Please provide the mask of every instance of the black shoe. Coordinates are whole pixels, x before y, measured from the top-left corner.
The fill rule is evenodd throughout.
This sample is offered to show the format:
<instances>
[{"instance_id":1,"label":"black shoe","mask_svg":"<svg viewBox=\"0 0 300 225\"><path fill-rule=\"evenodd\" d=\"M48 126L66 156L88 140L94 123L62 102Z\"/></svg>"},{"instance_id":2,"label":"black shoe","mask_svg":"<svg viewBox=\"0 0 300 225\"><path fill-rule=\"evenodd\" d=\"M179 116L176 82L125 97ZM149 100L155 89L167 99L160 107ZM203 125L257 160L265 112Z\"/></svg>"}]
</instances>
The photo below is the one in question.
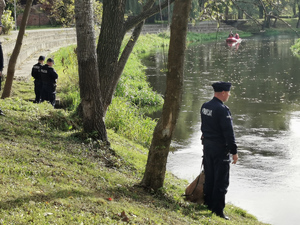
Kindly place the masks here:
<instances>
[{"instance_id":1,"label":"black shoe","mask_svg":"<svg viewBox=\"0 0 300 225\"><path fill-rule=\"evenodd\" d=\"M1 116L5 116L5 115L2 110L0 110L0 114Z\"/></svg>"},{"instance_id":2,"label":"black shoe","mask_svg":"<svg viewBox=\"0 0 300 225\"><path fill-rule=\"evenodd\" d=\"M224 215L224 213L223 212L219 213L214 212L216 215L226 220L230 220L230 218L228 216Z\"/></svg>"}]
</instances>

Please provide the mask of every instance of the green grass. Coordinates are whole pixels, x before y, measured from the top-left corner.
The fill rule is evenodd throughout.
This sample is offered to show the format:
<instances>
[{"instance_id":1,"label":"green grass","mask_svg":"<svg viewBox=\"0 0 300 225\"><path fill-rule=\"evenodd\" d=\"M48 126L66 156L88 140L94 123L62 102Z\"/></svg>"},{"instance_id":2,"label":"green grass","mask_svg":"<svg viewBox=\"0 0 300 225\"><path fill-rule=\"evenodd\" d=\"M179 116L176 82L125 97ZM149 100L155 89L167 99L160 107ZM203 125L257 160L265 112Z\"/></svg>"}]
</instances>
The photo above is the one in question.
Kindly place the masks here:
<instances>
[{"instance_id":1,"label":"green grass","mask_svg":"<svg viewBox=\"0 0 300 225\"><path fill-rule=\"evenodd\" d=\"M177 178L171 174L167 172L164 187L157 193L145 190L138 185L142 179L147 159L148 150L144 147L149 145L155 123L141 114L141 102L135 103L131 97L115 97L106 117L106 122L111 129L108 129L108 136L111 143L111 148L102 145L100 141L93 140L82 133L81 123L73 110L53 109L51 105L46 103L34 104L27 100L34 96L32 83L14 81L12 97L0 101L0 106L7 116L0 116L0 224L128 224L254 224L262 224L254 217L243 210L232 205L226 205L225 212L233 220L227 221L213 215L203 206L185 202L182 195L188 182ZM68 91L76 93L71 84L76 81L76 74L68 73L68 69L75 70L69 64L74 50L63 50L54 57L56 68L60 74L60 89L58 96L68 95ZM146 43L149 37L139 43L144 46L137 47L139 54L144 54L152 47ZM128 76L132 79L140 76L143 81L142 70L136 74L129 68ZM166 41L158 38L159 42L154 42L153 46L159 46ZM139 59L136 55L134 60ZM132 87L127 84L127 88Z\"/></svg>"},{"instance_id":2,"label":"green grass","mask_svg":"<svg viewBox=\"0 0 300 225\"><path fill-rule=\"evenodd\" d=\"M225 221L211 214L205 207L185 202L181 196L188 183L175 177L171 174L167 173L164 187L158 194L142 189L138 185L142 178L147 158L147 149L109 130L108 135L111 142L111 148L103 147L101 143L85 137L79 130L69 129L60 126L61 123L69 124L68 113L63 110L54 110L48 103L36 104L16 98L0 100L1 107L7 116L0 117L0 172L0 198L0 224L122 224L127 222L133 224L262 224L244 211L231 205L226 206L225 211L233 220ZM54 118L60 118L59 122Z\"/></svg>"}]
</instances>

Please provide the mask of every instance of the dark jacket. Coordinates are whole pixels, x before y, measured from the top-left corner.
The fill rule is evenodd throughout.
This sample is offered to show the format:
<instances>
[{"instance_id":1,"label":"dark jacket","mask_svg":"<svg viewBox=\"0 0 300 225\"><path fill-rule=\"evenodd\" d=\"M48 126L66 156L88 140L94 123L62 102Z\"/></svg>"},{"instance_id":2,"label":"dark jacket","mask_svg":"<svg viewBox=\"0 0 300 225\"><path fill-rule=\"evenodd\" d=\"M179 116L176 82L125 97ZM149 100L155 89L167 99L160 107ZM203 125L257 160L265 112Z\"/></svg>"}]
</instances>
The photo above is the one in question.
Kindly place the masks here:
<instances>
[{"instance_id":1,"label":"dark jacket","mask_svg":"<svg viewBox=\"0 0 300 225\"><path fill-rule=\"evenodd\" d=\"M35 78L36 81L40 81L41 79L41 67L44 66L40 63L35 64L32 68L32 70L31 74L33 78Z\"/></svg>"},{"instance_id":2,"label":"dark jacket","mask_svg":"<svg viewBox=\"0 0 300 225\"><path fill-rule=\"evenodd\" d=\"M211 101L204 103L201 108L201 117L202 123L201 125L202 137L204 141L207 140L212 141L218 144L226 146L226 149L232 154L237 154L237 146L235 142L235 137L233 129L231 114L229 108L225 105L224 105L222 101L215 97Z\"/></svg>"},{"instance_id":3,"label":"dark jacket","mask_svg":"<svg viewBox=\"0 0 300 225\"><path fill-rule=\"evenodd\" d=\"M42 66L41 69L41 79L43 83L52 84L56 84L56 80L58 79L58 75L54 69L55 68L53 68L46 64L47 65Z\"/></svg>"}]
</instances>

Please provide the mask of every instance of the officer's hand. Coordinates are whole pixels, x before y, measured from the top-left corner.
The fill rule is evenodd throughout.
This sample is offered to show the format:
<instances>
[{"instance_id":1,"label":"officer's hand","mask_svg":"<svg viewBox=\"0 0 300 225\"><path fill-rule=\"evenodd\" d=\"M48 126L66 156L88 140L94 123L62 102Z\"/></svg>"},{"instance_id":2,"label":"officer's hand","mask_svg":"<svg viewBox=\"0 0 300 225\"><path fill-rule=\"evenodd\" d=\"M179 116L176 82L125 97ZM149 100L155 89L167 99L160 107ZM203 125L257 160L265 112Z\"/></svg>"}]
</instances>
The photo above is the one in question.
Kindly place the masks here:
<instances>
[{"instance_id":1,"label":"officer's hand","mask_svg":"<svg viewBox=\"0 0 300 225\"><path fill-rule=\"evenodd\" d=\"M238 154L235 154L233 155L232 156L233 161L232 164L236 164L238 159Z\"/></svg>"}]
</instances>

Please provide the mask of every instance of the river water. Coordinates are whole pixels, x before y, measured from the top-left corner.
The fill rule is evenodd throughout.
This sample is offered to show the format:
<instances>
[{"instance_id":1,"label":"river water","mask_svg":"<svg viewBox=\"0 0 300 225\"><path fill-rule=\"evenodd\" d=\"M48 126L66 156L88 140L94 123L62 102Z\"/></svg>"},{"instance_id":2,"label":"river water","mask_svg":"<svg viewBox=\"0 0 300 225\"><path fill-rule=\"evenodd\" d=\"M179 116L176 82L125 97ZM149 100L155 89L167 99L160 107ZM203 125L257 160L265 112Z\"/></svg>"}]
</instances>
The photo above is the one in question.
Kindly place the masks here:
<instances>
[{"instance_id":1,"label":"river water","mask_svg":"<svg viewBox=\"0 0 300 225\"><path fill-rule=\"evenodd\" d=\"M202 146L200 141L201 131L200 108L203 103L211 99L213 95L212 83L218 81L227 81L232 82L231 96L226 104L231 110L239 153L239 163L231 166L230 185L226 197L226 201L244 209L257 217L260 221L276 225L295 224L300 224L300 92L300 59L292 55L290 48L296 41L296 37L286 36L267 37L262 35L243 39L239 45L229 46L224 41L206 44L200 44L189 46L186 53L184 91L182 105L172 145L175 151L169 155L167 169L179 177L191 181L199 174L202 157ZM165 91L165 65L167 52L162 51L154 53L144 62L148 68L147 75L154 89L163 95ZM156 112L152 117L158 117L161 112Z\"/></svg>"}]
</instances>

